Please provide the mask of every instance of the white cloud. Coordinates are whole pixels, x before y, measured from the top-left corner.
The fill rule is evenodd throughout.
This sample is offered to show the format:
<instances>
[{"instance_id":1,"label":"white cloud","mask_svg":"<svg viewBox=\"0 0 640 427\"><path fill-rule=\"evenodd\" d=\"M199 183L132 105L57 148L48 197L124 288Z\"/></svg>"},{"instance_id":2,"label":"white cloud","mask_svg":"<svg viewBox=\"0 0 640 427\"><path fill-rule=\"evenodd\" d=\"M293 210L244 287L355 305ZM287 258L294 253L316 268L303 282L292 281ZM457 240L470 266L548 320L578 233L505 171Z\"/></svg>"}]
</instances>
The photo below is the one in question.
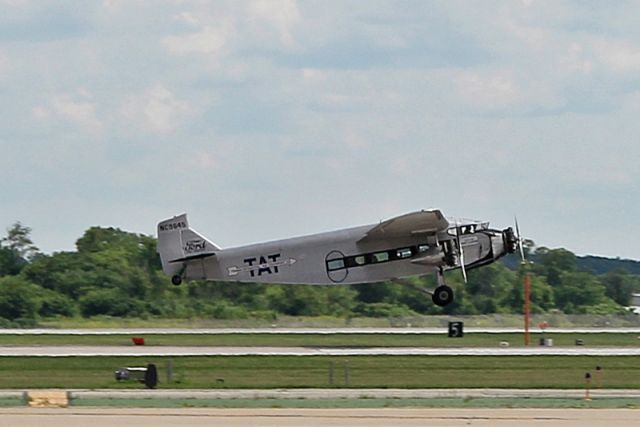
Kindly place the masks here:
<instances>
[{"instance_id":1,"label":"white cloud","mask_svg":"<svg viewBox=\"0 0 640 427\"><path fill-rule=\"evenodd\" d=\"M198 26L200 22L200 20L191 13L189 12L184 11L175 16L175 19L180 22L183 22L191 26Z\"/></svg>"},{"instance_id":2,"label":"white cloud","mask_svg":"<svg viewBox=\"0 0 640 427\"><path fill-rule=\"evenodd\" d=\"M162 134L174 132L192 112L192 108L189 102L184 100L179 99L169 90L161 84L157 84L140 95L127 97L122 105L120 109L121 115L130 122L135 124L139 124L146 130L155 133Z\"/></svg>"},{"instance_id":3,"label":"white cloud","mask_svg":"<svg viewBox=\"0 0 640 427\"><path fill-rule=\"evenodd\" d=\"M465 102L474 107L489 110L493 110L504 109L513 105L520 101L521 91L511 72L506 71L488 72L483 73L475 71L462 71L455 77L455 84L458 94Z\"/></svg>"},{"instance_id":4,"label":"white cloud","mask_svg":"<svg viewBox=\"0 0 640 427\"><path fill-rule=\"evenodd\" d=\"M249 17L248 22L260 22L269 24L277 33L280 41L282 45L288 48L292 48L296 46L296 41L292 31L300 21L301 17L297 4L295 0L281 0L276 2L269 0L258 0L250 3L248 10Z\"/></svg>"},{"instance_id":5,"label":"white cloud","mask_svg":"<svg viewBox=\"0 0 640 427\"><path fill-rule=\"evenodd\" d=\"M596 40L594 43L594 52L596 57L606 66L614 72L636 72L640 70L640 50L626 42L618 40Z\"/></svg>"},{"instance_id":6,"label":"white cloud","mask_svg":"<svg viewBox=\"0 0 640 427\"><path fill-rule=\"evenodd\" d=\"M9 74L11 66L11 62L9 57L7 53L5 53L1 48L0 51L0 79L4 78L5 77Z\"/></svg>"},{"instance_id":7,"label":"white cloud","mask_svg":"<svg viewBox=\"0 0 640 427\"><path fill-rule=\"evenodd\" d=\"M0 0L0 5L6 5L4 6L14 7L21 6L27 3L27 0Z\"/></svg>"},{"instance_id":8,"label":"white cloud","mask_svg":"<svg viewBox=\"0 0 640 427\"><path fill-rule=\"evenodd\" d=\"M214 26L209 24L198 31L184 35L174 35L163 38L163 44L171 53L180 55L191 54L197 54L218 55L223 53L225 47L234 35L235 29L231 21L226 19Z\"/></svg>"},{"instance_id":9,"label":"white cloud","mask_svg":"<svg viewBox=\"0 0 640 427\"><path fill-rule=\"evenodd\" d=\"M100 133L103 129L103 125L97 116L97 109L96 104L93 99L93 95L84 89L80 89L73 93L60 94L53 96L49 102L44 105L37 105L31 109L32 116L40 121L56 120L69 122L86 132L93 133Z\"/></svg>"},{"instance_id":10,"label":"white cloud","mask_svg":"<svg viewBox=\"0 0 640 427\"><path fill-rule=\"evenodd\" d=\"M172 0L149 2L105 0L101 6L74 8L73 17L83 24L76 37L43 43L0 41L1 138L16 146L1 159L16 169L34 170L34 182L55 183L41 192L59 200L58 188L80 195L60 214L70 216L81 207L83 221L131 228L175 209L218 213L215 223L259 223L264 215L274 224L286 205L292 221L281 222L279 233L352 224L424 206L438 206L454 214L509 219L508 206L529 203L531 216L540 219L537 240L587 252L602 246L571 247L577 237L558 231L572 221L583 229L609 218L612 204L628 224L639 207L632 197L618 197L617 188L632 193L638 186L637 118L639 111L640 34L630 2L625 7L550 1L401 3L385 0L368 3L329 1L317 2L220 0L215 2ZM69 22L46 4L32 3L29 8L48 18L37 22L47 34L67 27ZM39 205L27 212L47 212L40 198L18 199L29 192L18 192L2 212L12 220L25 217L19 207ZM584 207L567 196L570 214L542 209L578 189L582 190ZM92 208L92 198L98 192L104 206L116 206L121 218L138 218L137 223L116 223L112 212ZM230 230L223 241L253 241L256 229ZM84 150L88 132L100 132L102 152ZM25 36L16 19L6 17L5 37ZM639 252L632 243L605 249L632 257ZM96 172L89 188L72 165ZM24 163L23 146L40 156L37 162ZM164 172L171 167L181 172L180 187ZM593 240L609 238L612 229L592 233ZM47 245L54 250L66 246L53 239ZM79 236L64 229L71 243ZM259 196L261 211L250 208ZM42 219L43 228L56 228ZM0 0L3 5L22 2Z\"/></svg>"}]
</instances>

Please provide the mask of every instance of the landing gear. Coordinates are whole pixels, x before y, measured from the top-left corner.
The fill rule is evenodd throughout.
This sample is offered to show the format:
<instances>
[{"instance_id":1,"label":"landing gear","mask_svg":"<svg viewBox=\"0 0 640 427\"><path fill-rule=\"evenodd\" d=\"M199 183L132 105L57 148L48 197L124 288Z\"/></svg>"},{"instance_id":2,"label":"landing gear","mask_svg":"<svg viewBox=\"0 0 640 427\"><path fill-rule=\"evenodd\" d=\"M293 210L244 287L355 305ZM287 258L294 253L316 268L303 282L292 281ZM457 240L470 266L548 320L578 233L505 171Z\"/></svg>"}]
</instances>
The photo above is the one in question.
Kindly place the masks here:
<instances>
[{"instance_id":1,"label":"landing gear","mask_svg":"<svg viewBox=\"0 0 640 427\"><path fill-rule=\"evenodd\" d=\"M434 304L443 307L449 304L453 301L454 297L453 291L450 287L445 284L444 277L444 272L441 266L437 274L437 279L438 285L432 294L432 300Z\"/></svg>"},{"instance_id":2,"label":"landing gear","mask_svg":"<svg viewBox=\"0 0 640 427\"><path fill-rule=\"evenodd\" d=\"M182 283L182 276L178 275L175 275L171 277L171 281L173 285L178 286Z\"/></svg>"},{"instance_id":3,"label":"landing gear","mask_svg":"<svg viewBox=\"0 0 640 427\"><path fill-rule=\"evenodd\" d=\"M432 300L435 305L443 307L451 303L454 298L454 292L444 281L444 272L442 268L440 268L437 274L438 285L434 291L417 286L407 280L396 279L396 282L407 286L413 288L418 291L425 293L431 296Z\"/></svg>"},{"instance_id":4,"label":"landing gear","mask_svg":"<svg viewBox=\"0 0 640 427\"><path fill-rule=\"evenodd\" d=\"M432 300L434 304L443 307L449 304L453 301L454 296L453 291L449 286L443 285L439 285L434 291L432 295Z\"/></svg>"}]
</instances>

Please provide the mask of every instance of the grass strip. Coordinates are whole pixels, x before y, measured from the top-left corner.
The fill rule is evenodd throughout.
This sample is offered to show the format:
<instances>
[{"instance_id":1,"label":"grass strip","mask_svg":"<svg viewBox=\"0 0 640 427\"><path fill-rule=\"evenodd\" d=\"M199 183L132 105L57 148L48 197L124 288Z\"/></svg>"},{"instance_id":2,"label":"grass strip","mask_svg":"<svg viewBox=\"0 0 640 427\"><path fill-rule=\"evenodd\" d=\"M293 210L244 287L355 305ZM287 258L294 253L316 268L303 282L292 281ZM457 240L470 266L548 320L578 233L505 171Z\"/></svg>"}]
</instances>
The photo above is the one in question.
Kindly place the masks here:
<instances>
[{"instance_id":1,"label":"grass strip","mask_svg":"<svg viewBox=\"0 0 640 427\"><path fill-rule=\"evenodd\" d=\"M0 358L0 389L60 388L65 389L123 389L144 387L136 382L116 382L113 372L120 367L146 366L149 362L156 364L159 370L160 388L193 389L300 388L534 388L577 389L585 386L585 372L591 372L593 388L637 388L640 383L640 358L632 356L360 356L343 357L322 356L200 356L196 357L6 357ZM166 366L170 359L173 367L173 381L168 384ZM596 373L596 366L603 368Z\"/></svg>"},{"instance_id":2,"label":"grass strip","mask_svg":"<svg viewBox=\"0 0 640 427\"><path fill-rule=\"evenodd\" d=\"M468 333L461 338L448 338L445 331L441 334L409 334L405 335L391 334L221 334L171 335L154 334L143 335L146 345L161 346L268 346L285 347L292 346L315 347L498 347L501 342L508 342L511 347L520 347L524 345L523 334L511 333L500 334ZM0 345L98 345L131 346L133 334L125 335L48 335L0 335ZM533 333L531 337L532 343L537 344L542 337L553 339L554 346L575 346L576 340L581 340L585 346L628 347L640 347L640 337L633 333L599 333L595 334Z\"/></svg>"}]
</instances>

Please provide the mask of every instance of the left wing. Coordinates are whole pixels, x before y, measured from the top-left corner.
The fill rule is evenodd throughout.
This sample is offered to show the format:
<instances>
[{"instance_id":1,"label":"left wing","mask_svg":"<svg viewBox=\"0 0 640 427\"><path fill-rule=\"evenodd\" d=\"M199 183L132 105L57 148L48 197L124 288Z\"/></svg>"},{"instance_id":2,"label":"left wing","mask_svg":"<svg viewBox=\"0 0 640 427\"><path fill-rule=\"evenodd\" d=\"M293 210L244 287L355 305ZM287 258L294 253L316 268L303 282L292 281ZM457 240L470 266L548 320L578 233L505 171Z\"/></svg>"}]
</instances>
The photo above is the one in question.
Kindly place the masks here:
<instances>
[{"instance_id":1,"label":"left wing","mask_svg":"<svg viewBox=\"0 0 640 427\"><path fill-rule=\"evenodd\" d=\"M384 221L370 229L363 238L357 242L360 243L376 239L391 238L419 234L433 234L448 229L449 223L440 210L423 210L392 218L388 220Z\"/></svg>"}]
</instances>

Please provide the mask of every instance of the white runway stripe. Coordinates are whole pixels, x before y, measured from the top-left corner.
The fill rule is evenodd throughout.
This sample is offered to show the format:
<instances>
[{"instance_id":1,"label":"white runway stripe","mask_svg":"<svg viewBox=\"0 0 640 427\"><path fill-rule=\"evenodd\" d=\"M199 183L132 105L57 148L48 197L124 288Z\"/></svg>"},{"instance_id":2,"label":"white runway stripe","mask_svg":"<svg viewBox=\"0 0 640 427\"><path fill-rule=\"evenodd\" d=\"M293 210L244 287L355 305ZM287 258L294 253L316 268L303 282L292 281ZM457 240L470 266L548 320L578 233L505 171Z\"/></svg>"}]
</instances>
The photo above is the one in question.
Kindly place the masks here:
<instances>
[{"instance_id":1,"label":"white runway stripe","mask_svg":"<svg viewBox=\"0 0 640 427\"><path fill-rule=\"evenodd\" d=\"M397 334L401 335L408 334L447 334L447 326L437 328L308 328L206 328L192 329L170 328L143 328L119 329L0 329L0 335L146 335L180 335L217 334L318 334L322 335L339 334ZM549 333L635 333L640 334L640 328L549 328L544 332ZM513 333L524 333L523 328L489 328L465 327L463 331L467 334L474 333L488 333L492 334ZM543 332L537 328L530 328L532 333Z\"/></svg>"},{"instance_id":2,"label":"white runway stripe","mask_svg":"<svg viewBox=\"0 0 640 427\"><path fill-rule=\"evenodd\" d=\"M173 346L133 346L129 347L119 346L6 346L0 348L0 357L23 356L56 357L81 356L129 356L133 357L152 356L243 356L247 355L262 356L372 356L377 355L400 356L556 356L577 356L581 355L590 356L640 356L640 348L576 347L481 348L416 348L412 347L398 348L319 348L297 347L239 347Z\"/></svg>"}]
</instances>

